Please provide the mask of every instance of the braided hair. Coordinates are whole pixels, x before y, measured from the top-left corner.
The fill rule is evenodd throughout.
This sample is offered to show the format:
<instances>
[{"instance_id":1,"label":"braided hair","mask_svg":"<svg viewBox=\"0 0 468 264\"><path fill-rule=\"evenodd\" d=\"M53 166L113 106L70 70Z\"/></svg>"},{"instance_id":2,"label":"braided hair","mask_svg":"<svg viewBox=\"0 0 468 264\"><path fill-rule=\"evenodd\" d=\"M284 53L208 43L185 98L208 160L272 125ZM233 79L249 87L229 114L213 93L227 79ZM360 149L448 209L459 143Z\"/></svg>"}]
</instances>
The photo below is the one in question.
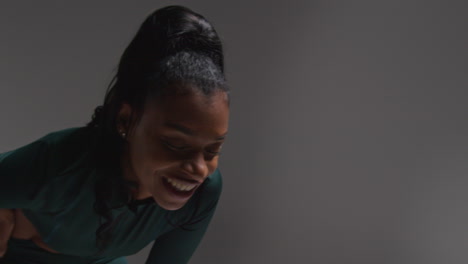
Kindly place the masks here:
<instances>
[{"instance_id":1,"label":"braided hair","mask_svg":"<svg viewBox=\"0 0 468 264\"><path fill-rule=\"evenodd\" d=\"M96 231L97 245L100 250L104 250L112 238L112 230L118 219L113 219L108 201L112 195L118 194L128 198L124 202L128 204L133 200L130 189L135 183L124 180L115 164L120 164L120 156L125 142L117 131L118 113L123 103L129 104L133 111L127 124L130 128L139 121L143 113L145 103L149 100L169 94L184 92L179 89L194 89L206 95L210 95L219 89L227 93L229 102L229 91L224 74L224 61L222 45L219 36L211 24L201 15L183 6L168 6L152 12L143 23L121 57L116 74L113 78L108 87L103 105L96 107L91 121L87 125L88 129L97 129L97 137L93 158L99 176L95 186L96 198L94 208L97 214L101 216L101 224ZM171 223L180 227L185 224ZM180 83L189 85L175 85Z\"/></svg>"}]
</instances>

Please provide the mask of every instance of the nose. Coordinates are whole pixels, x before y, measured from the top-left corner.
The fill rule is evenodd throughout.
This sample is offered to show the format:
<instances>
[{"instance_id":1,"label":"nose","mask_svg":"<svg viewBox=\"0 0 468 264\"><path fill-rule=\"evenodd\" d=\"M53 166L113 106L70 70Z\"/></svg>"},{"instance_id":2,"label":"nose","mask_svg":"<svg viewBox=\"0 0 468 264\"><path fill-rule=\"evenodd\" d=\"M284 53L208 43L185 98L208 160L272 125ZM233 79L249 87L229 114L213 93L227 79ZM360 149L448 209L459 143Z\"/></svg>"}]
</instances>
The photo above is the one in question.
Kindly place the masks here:
<instances>
[{"instance_id":1,"label":"nose","mask_svg":"<svg viewBox=\"0 0 468 264\"><path fill-rule=\"evenodd\" d=\"M196 176L198 181L202 181L208 176L209 172L209 170L204 156L202 152L198 152L198 153L192 155L189 159L185 160L184 164L183 165L183 169L189 174L193 176Z\"/></svg>"}]
</instances>

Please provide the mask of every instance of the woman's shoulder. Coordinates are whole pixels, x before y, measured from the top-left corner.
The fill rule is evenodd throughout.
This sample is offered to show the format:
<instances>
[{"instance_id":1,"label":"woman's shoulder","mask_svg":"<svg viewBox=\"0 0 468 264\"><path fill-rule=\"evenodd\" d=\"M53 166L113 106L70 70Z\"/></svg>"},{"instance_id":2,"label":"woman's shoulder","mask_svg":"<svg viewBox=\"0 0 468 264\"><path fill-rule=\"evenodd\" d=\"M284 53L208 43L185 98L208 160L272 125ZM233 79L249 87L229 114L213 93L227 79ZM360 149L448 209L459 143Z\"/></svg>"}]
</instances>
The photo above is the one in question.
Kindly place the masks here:
<instances>
[{"instance_id":1,"label":"woman's shoulder","mask_svg":"<svg viewBox=\"0 0 468 264\"><path fill-rule=\"evenodd\" d=\"M20 208L41 208L45 205L49 206L53 200L55 205L65 203L78 194L74 191L87 184L91 172L89 164L89 148L90 142L87 130L83 128L69 128L50 133L28 144L0 155L0 184L5 189L0 189L5 195L9 195L10 202L7 206L14 206ZM20 194L18 190L23 190ZM18 196L13 192L18 192Z\"/></svg>"},{"instance_id":2,"label":"woman's shoulder","mask_svg":"<svg viewBox=\"0 0 468 264\"><path fill-rule=\"evenodd\" d=\"M52 165L58 165L58 162L73 159L84 152L89 151L89 149L92 144L92 131L85 127L74 127L51 132L35 140L17 148L0 154L0 160L8 159L9 160L4 162L17 163L22 161L32 163L34 160L35 164Z\"/></svg>"},{"instance_id":3,"label":"woman's shoulder","mask_svg":"<svg viewBox=\"0 0 468 264\"><path fill-rule=\"evenodd\" d=\"M82 196L86 186L91 183L94 168L91 161L92 156L91 152L93 144L93 131L86 127L73 127L51 132L44 136L41 140L45 141L49 148L50 154L49 169L53 175L47 185L48 193L54 194L46 194L47 198L45 200L50 202L49 207L63 207L75 199Z\"/></svg>"},{"instance_id":4,"label":"woman's shoulder","mask_svg":"<svg viewBox=\"0 0 468 264\"><path fill-rule=\"evenodd\" d=\"M39 139L41 141L46 145L50 153L51 159L57 167L56 170L59 174L65 169L69 169L72 165L77 163L78 161L82 161L89 156L94 143L93 138L94 132L91 128L85 127L73 127L51 132Z\"/></svg>"},{"instance_id":5,"label":"woman's shoulder","mask_svg":"<svg viewBox=\"0 0 468 264\"><path fill-rule=\"evenodd\" d=\"M67 128L51 132L40 138L38 140L45 142L50 145L59 147L64 145L71 144L75 145L77 144L84 143L89 139L93 132L91 128L85 127L70 127L72 128Z\"/></svg>"}]
</instances>

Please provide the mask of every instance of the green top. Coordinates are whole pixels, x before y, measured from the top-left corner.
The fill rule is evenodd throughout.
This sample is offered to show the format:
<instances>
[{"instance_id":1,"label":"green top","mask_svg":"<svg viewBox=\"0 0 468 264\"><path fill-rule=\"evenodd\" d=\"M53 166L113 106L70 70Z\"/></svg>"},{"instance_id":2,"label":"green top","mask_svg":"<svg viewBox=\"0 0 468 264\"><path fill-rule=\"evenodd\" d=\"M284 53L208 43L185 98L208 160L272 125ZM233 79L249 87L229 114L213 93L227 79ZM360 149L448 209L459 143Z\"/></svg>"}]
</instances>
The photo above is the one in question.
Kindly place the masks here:
<instances>
[{"instance_id":1,"label":"green top","mask_svg":"<svg viewBox=\"0 0 468 264\"><path fill-rule=\"evenodd\" d=\"M100 217L94 210L95 193L94 186L98 175L87 159L96 134L95 130L84 127L66 129L51 133L21 148L0 154L0 208L20 208L37 229L45 243L61 254L51 253L37 246L31 240L9 239L7 252L0 263L13 263L17 264L36 263L52 264L127 263L124 257L135 254L153 241L155 241L146 263L151 264L178 264L187 263L200 242L214 213L221 192L222 184L221 175L218 169L208 177L183 208L173 211L166 210L157 205L152 198L137 201L131 205L122 202L125 197L114 196L111 205L121 205L111 210L114 219L118 219L110 244L97 257L96 230L100 225ZM190 219L194 219L190 225L178 228L173 223L183 223Z\"/></svg>"}]
</instances>

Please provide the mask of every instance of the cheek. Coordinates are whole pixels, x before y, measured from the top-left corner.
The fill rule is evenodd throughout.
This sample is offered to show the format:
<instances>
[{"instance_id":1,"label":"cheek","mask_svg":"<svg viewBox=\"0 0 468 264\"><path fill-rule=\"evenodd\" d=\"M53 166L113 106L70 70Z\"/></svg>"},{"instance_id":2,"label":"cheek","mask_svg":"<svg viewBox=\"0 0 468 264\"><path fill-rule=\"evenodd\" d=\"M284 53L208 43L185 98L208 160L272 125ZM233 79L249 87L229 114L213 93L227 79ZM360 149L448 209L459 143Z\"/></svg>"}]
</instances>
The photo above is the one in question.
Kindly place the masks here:
<instances>
[{"instance_id":1,"label":"cheek","mask_svg":"<svg viewBox=\"0 0 468 264\"><path fill-rule=\"evenodd\" d=\"M147 142L141 141L135 143L131 150L132 156L133 164L140 167L135 167L135 170L145 174L152 174L156 171L169 167L174 165L178 160L172 153L168 153L168 151L161 146L154 142Z\"/></svg>"},{"instance_id":2,"label":"cheek","mask_svg":"<svg viewBox=\"0 0 468 264\"><path fill-rule=\"evenodd\" d=\"M129 153L132 167L137 177L141 179L146 178L150 167L149 165L151 164L149 158L147 144L144 143L137 140L133 140L129 145Z\"/></svg>"},{"instance_id":3,"label":"cheek","mask_svg":"<svg viewBox=\"0 0 468 264\"><path fill-rule=\"evenodd\" d=\"M141 178L144 172L145 164L144 155L142 155L142 153L141 149L135 148L131 148L130 151L130 155L131 165L138 178Z\"/></svg>"},{"instance_id":4,"label":"cheek","mask_svg":"<svg viewBox=\"0 0 468 264\"><path fill-rule=\"evenodd\" d=\"M218 166L218 161L219 157L216 157L211 160L212 161L207 161L207 165L209 173L209 175L213 173L214 173L214 172Z\"/></svg>"}]
</instances>

